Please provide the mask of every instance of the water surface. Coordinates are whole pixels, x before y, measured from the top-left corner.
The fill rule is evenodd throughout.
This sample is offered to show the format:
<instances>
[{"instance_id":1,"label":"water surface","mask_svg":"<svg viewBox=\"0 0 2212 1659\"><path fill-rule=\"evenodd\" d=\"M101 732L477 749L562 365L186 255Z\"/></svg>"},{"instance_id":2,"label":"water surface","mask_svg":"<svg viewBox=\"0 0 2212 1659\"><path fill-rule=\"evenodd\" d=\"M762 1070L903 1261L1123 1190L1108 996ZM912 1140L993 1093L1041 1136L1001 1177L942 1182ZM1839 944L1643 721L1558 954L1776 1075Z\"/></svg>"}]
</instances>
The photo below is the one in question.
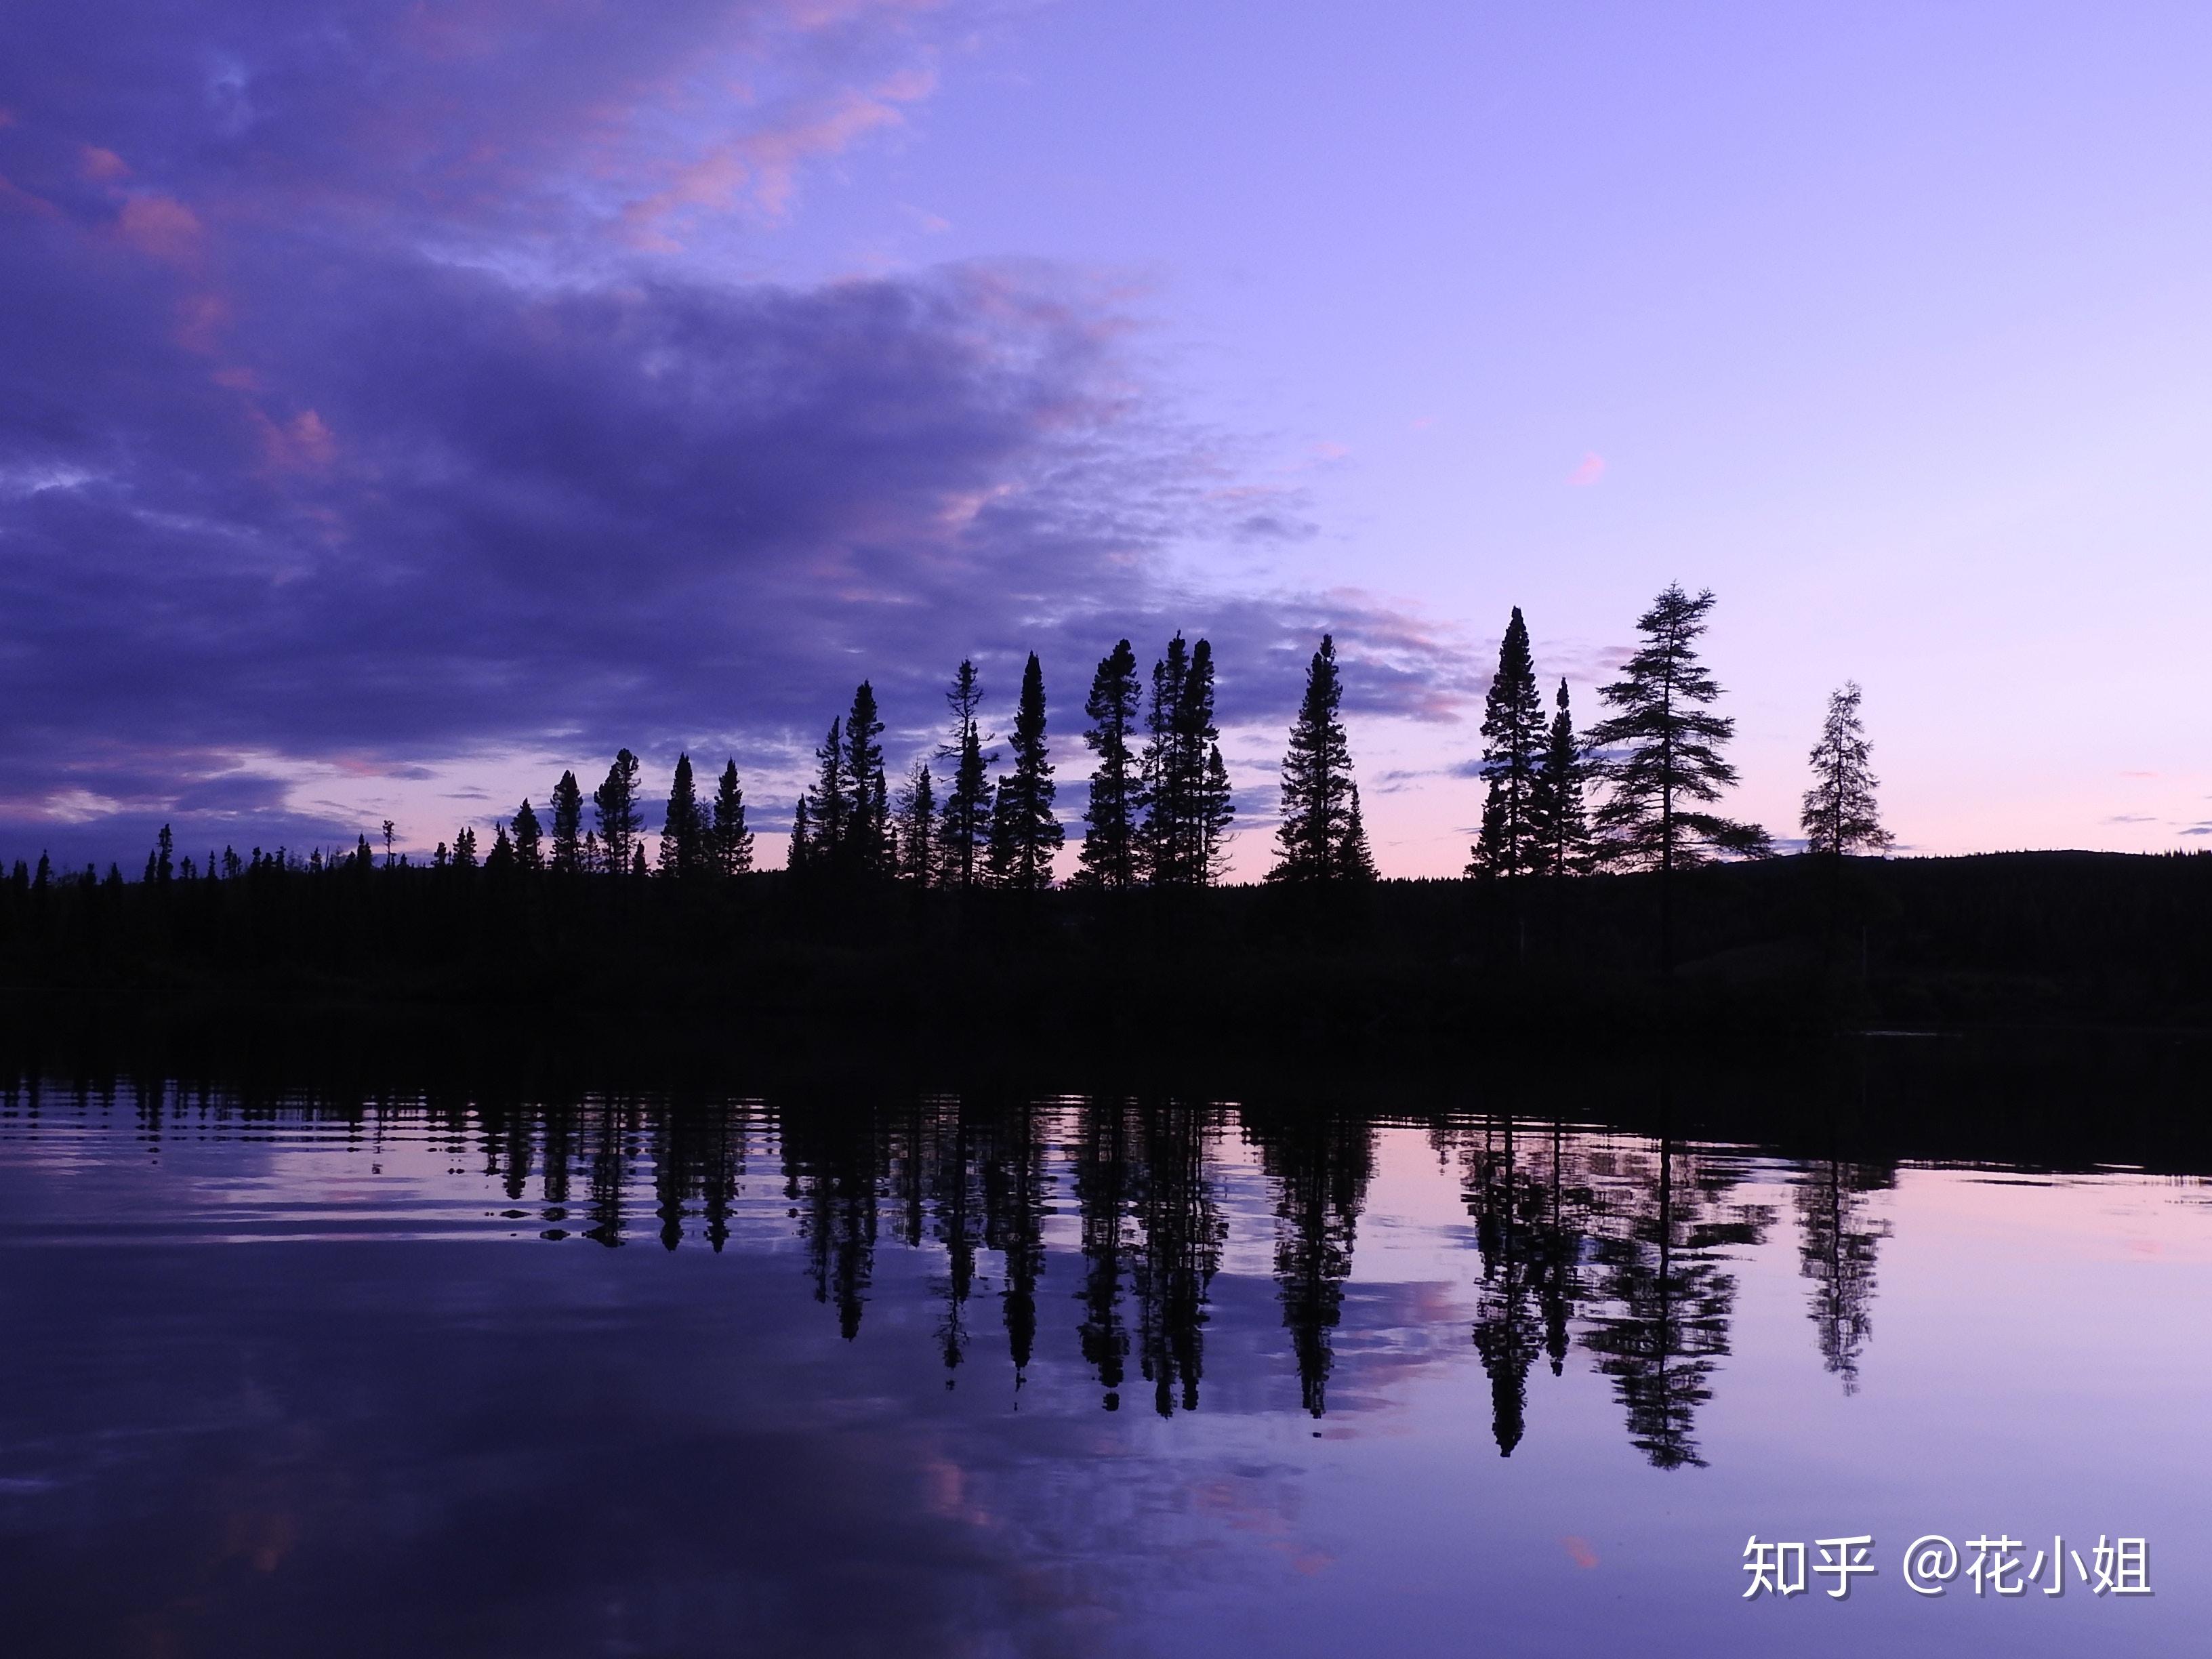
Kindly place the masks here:
<instances>
[{"instance_id":1,"label":"water surface","mask_svg":"<svg viewBox=\"0 0 2212 1659\"><path fill-rule=\"evenodd\" d=\"M2174 1654L2206 1627L2212 1192L2195 1176L1775 1157L1753 1147L1495 1115L1167 1099L890 1097L821 1102L584 1098L495 1107L460 1098L258 1102L169 1087L89 1095L48 1086L0 1103L0 1607L11 1654ZM2063 1594L1916 1595L1899 1576L1905 1545L1923 1534L2021 1539L2021 1554L2146 1537L2152 1596L2094 1595L2068 1566ZM1869 1534L1875 1573L1848 1596L1742 1597L1752 1534L1771 1541Z\"/></svg>"}]
</instances>

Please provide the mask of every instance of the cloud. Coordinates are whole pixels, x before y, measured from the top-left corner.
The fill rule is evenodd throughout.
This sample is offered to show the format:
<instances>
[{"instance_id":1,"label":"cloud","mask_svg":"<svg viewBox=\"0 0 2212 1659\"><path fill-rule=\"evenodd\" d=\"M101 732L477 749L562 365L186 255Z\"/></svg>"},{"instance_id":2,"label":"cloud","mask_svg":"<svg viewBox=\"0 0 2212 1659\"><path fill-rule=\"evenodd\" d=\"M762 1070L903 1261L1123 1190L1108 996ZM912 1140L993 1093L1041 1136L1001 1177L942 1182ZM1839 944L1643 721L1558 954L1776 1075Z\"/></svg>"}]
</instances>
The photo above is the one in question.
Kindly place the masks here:
<instances>
[{"instance_id":1,"label":"cloud","mask_svg":"<svg viewBox=\"0 0 2212 1659\"><path fill-rule=\"evenodd\" d=\"M1570 486L1580 488L1592 487L1601 482L1607 470L1607 464L1604 459L1594 451L1586 453L1565 480Z\"/></svg>"},{"instance_id":2,"label":"cloud","mask_svg":"<svg viewBox=\"0 0 2212 1659\"><path fill-rule=\"evenodd\" d=\"M1009 259L804 288L733 281L714 258L637 251L623 228L682 243L727 212L789 210L804 167L885 127L933 86L933 52L964 11L892 3L675 3L608 16L578 0L543 10L493 0L436 9L238 0L189 14L127 6L100 31L33 12L0 64L2 190L0 288L11 348L0 356L0 835L128 854L166 817L189 830L349 841L358 827L327 803L341 780L451 778L457 765L559 755L588 776L619 744L669 762L678 746L730 748L751 777L791 767L865 675L908 742L939 723L941 681L963 654L978 658L991 696L1010 701L1023 653L1044 654L1066 750L1093 662L1125 634L1146 662L1176 628L1216 641L1224 724L1277 720L1294 705L1317 635L1336 632L1352 712L1450 721L1484 684L1458 632L1358 590L1219 595L1203 586L1204 550L1310 535L1296 490L1253 481L1231 441L1179 422L1133 363L1120 277ZM318 804L303 811L289 793L312 775Z\"/></svg>"}]
</instances>

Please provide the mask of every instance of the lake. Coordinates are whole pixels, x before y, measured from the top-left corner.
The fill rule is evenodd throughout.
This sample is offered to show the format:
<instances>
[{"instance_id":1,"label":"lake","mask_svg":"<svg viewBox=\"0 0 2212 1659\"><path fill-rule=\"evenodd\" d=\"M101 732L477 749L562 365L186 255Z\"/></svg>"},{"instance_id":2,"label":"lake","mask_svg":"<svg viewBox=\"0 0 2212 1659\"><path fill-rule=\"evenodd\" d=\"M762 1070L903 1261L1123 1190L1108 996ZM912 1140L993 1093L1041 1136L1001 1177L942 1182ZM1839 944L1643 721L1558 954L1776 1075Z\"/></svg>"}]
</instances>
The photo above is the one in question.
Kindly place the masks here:
<instances>
[{"instance_id":1,"label":"lake","mask_svg":"<svg viewBox=\"0 0 2212 1659\"><path fill-rule=\"evenodd\" d=\"M858 1090L779 1097L307 1095L53 1081L0 1095L0 1650L20 1655L1000 1655L2179 1654L2212 1622L2202 1564L2212 1554L2212 1190L2192 1168L1900 1155L1860 1144L1778 1148L1697 1127L1459 1107L1444 1089L1319 1101Z\"/></svg>"}]
</instances>

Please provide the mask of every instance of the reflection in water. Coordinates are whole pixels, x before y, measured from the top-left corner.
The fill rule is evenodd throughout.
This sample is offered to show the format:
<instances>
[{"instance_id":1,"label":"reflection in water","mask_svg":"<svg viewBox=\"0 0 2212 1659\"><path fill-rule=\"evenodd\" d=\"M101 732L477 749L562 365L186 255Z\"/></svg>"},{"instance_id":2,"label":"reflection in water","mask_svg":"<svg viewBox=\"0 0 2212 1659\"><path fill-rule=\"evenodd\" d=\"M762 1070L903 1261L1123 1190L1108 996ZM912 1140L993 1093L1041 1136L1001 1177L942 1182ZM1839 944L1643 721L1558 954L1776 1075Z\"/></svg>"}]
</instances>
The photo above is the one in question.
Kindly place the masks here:
<instances>
[{"instance_id":1,"label":"reflection in water","mask_svg":"<svg viewBox=\"0 0 2212 1659\"><path fill-rule=\"evenodd\" d=\"M1957 1432L1929 1377L1949 1326L1929 1315L1931 1222L2063 1197L2063 1188L1832 1156L1808 1162L1501 1113L1406 1113L1171 1097L895 1095L879 1098L255 1101L167 1085L99 1095L27 1087L0 1095L0 1328L37 1362L0 1368L0 1593L13 1652L964 1652L1116 1653L1462 1651L1470 1606L1517 1651L1612 1651L1620 1608L1686 1597L1734 1613L1742 1537L1844 1462L1905 1499L1852 1527L1982 1526L1955 1507L2051 1461L2044 1506L1987 1522L2152 1530L2180 1551L2202 1462L2179 1391L2141 1394L2180 1494L2164 1511L2085 1514L2064 1503L2128 1462L2087 1430L2051 1443L2050 1399L2103 1400L2118 1340L2184 1342L2190 1322L2144 1316L2212 1248L2202 1192L2122 1175L2084 1194L2152 1236L2087 1261L2079 1226L2029 1286L1996 1241L1940 1289L1955 1309L2011 1296L2009 1316L1978 1327L1976 1367L2039 1379L2011 1438ZM1739 1628L1712 1626L1680 1651L1744 1651ZM1895 1313L1871 1346L1878 1256ZM2074 1630L2050 1652L2128 1651ZM2068 1295L2064 1348L2033 1348ZM1767 1425L1818 1420L1799 1447Z\"/></svg>"},{"instance_id":2,"label":"reflection in water","mask_svg":"<svg viewBox=\"0 0 2212 1659\"><path fill-rule=\"evenodd\" d=\"M1800 1234L1801 1272L1813 1285L1809 1310L1826 1370L1838 1376L1847 1395L1858 1390L1858 1359L1871 1334L1870 1306L1874 1297L1875 1258L1880 1241L1889 1235L1889 1223L1867 1216L1869 1193L1894 1188L1894 1170L1884 1165L1846 1163L1832 1158L1813 1164L1800 1179L1796 1194Z\"/></svg>"}]
</instances>

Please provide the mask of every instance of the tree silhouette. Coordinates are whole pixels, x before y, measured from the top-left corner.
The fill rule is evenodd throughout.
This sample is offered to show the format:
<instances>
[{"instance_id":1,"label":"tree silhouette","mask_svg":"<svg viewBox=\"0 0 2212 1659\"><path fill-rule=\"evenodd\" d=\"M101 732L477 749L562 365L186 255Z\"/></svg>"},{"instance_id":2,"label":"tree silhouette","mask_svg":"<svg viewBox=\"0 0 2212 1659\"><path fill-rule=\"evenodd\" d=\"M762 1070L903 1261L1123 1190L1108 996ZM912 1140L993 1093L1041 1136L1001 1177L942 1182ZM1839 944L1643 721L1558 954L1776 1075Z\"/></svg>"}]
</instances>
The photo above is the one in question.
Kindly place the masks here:
<instances>
[{"instance_id":1,"label":"tree silhouette","mask_svg":"<svg viewBox=\"0 0 2212 1659\"><path fill-rule=\"evenodd\" d=\"M1537 1306L1541 1292L1542 1260L1539 1221L1542 1197L1519 1167L1514 1120L1508 1114L1472 1160L1466 1203L1477 1222L1477 1237L1483 1261L1483 1281L1478 1291L1473 1341L1492 1386L1493 1435L1502 1456L1510 1456L1524 1435L1528 1376L1543 1345ZM1499 1145L1486 1144L1495 1135Z\"/></svg>"},{"instance_id":2,"label":"tree silhouette","mask_svg":"<svg viewBox=\"0 0 2212 1659\"><path fill-rule=\"evenodd\" d=\"M1808 760L1816 781L1803 797L1801 821L1810 853L1840 856L1855 852L1881 853L1894 841L1881 823L1874 792L1879 784L1869 766L1870 748L1858 713L1863 692L1856 682L1850 682L1830 696L1821 735Z\"/></svg>"},{"instance_id":3,"label":"tree silhouette","mask_svg":"<svg viewBox=\"0 0 2212 1659\"><path fill-rule=\"evenodd\" d=\"M989 853L991 872L996 884L1019 890L1038 890L1050 884L1054 857L1063 843L1064 832L1053 811L1055 788L1046 740L1046 703L1040 662L1035 653L1030 653L1024 672L1015 719L1010 739L1011 771L998 785Z\"/></svg>"},{"instance_id":4,"label":"tree silhouette","mask_svg":"<svg viewBox=\"0 0 2212 1659\"><path fill-rule=\"evenodd\" d=\"M1489 784L1478 838L1466 873L1510 877L1528 872L1538 866L1533 797L1546 731L1532 661L1528 632L1519 607L1515 606L1502 640L1498 666L1486 697L1481 733L1488 741L1481 760L1481 775Z\"/></svg>"},{"instance_id":5,"label":"tree silhouette","mask_svg":"<svg viewBox=\"0 0 2212 1659\"><path fill-rule=\"evenodd\" d=\"M1339 716L1342 692L1333 637L1325 634L1309 665L1305 687L1282 767L1277 861L1266 879L1285 883L1329 883L1371 878L1374 872L1358 815L1358 799L1345 731Z\"/></svg>"},{"instance_id":6,"label":"tree silhouette","mask_svg":"<svg viewBox=\"0 0 2212 1659\"><path fill-rule=\"evenodd\" d=\"M1592 749L1613 751L1602 770L1610 789L1595 817L1607 860L1624 867L1670 870L1704 863L1719 853L1761 857L1771 850L1765 830L1699 810L1737 782L1737 771L1720 753L1734 732L1734 720L1705 712L1722 692L1697 656L1695 644L1715 598L1709 589L1692 599L1671 584L1636 623L1644 641L1626 666L1623 678L1601 690L1603 701L1620 712L1600 722L1588 736Z\"/></svg>"},{"instance_id":7,"label":"tree silhouette","mask_svg":"<svg viewBox=\"0 0 2212 1659\"><path fill-rule=\"evenodd\" d=\"M1128 1222L1133 1194L1130 1118L1127 1106L1117 1099L1087 1102L1079 1120L1077 1141L1072 1151L1073 1182L1079 1206L1085 1273L1079 1296L1084 1309L1079 1332L1081 1353L1097 1375L1107 1410L1117 1410L1131 1340L1121 1316L1121 1279L1133 1250Z\"/></svg>"},{"instance_id":8,"label":"tree silhouette","mask_svg":"<svg viewBox=\"0 0 2212 1659\"><path fill-rule=\"evenodd\" d=\"M856 687L850 709L843 723L844 747L841 770L849 793L842 860L848 874L863 878L887 874L890 866L887 794L881 738L883 729L871 683L865 680Z\"/></svg>"},{"instance_id":9,"label":"tree silhouette","mask_svg":"<svg viewBox=\"0 0 2212 1659\"><path fill-rule=\"evenodd\" d=\"M803 794L794 806L793 823L787 857L787 869L795 872L806 871L813 848L813 831L806 798Z\"/></svg>"},{"instance_id":10,"label":"tree silhouette","mask_svg":"<svg viewBox=\"0 0 2212 1659\"><path fill-rule=\"evenodd\" d=\"M1137 1314L1136 1343L1142 1376L1154 1385L1154 1409L1162 1417L1196 1409L1203 1371L1202 1346L1211 1282L1218 1267L1226 1231L1204 1162L1211 1121L1206 1109L1185 1101L1164 1101L1141 1114L1141 1152L1133 1204L1139 1242L1133 1279Z\"/></svg>"},{"instance_id":11,"label":"tree silhouette","mask_svg":"<svg viewBox=\"0 0 2212 1659\"><path fill-rule=\"evenodd\" d=\"M1644 642L1629 660L1622 679L1602 689L1601 696L1619 712L1595 726L1588 739L1592 749L1609 752L1601 768L1609 789L1595 816L1601 858L1623 868L1656 870L1660 878L1660 971L1671 974L1673 964L1672 875L1675 870L1706 862L1719 853L1761 858L1771 852L1765 830L1702 810L1737 781L1737 773L1719 751L1734 733L1734 720L1706 712L1721 691L1694 649L1715 598L1709 589L1692 599L1671 583L1637 623Z\"/></svg>"},{"instance_id":12,"label":"tree silhouette","mask_svg":"<svg viewBox=\"0 0 2212 1659\"><path fill-rule=\"evenodd\" d=\"M680 753L675 768L659 841L658 862L660 874L689 879L704 874L710 866L711 823L696 793L694 771L688 753Z\"/></svg>"},{"instance_id":13,"label":"tree silhouette","mask_svg":"<svg viewBox=\"0 0 2212 1659\"><path fill-rule=\"evenodd\" d=\"M975 887L988 872L988 858L993 808L993 787L988 769L996 756L986 754L977 718L981 696L978 672L972 660L963 659L945 697L954 716L953 734L939 755L954 762L953 772L938 823L945 884L963 889Z\"/></svg>"},{"instance_id":14,"label":"tree silhouette","mask_svg":"<svg viewBox=\"0 0 2212 1659\"><path fill-rule=\"evenodd\" d=\"M640 764L635 756L625 747L618 750L605 779L593 794L598 833L608 872L618 875L630 872L633 852L642 851L638 842L642 826L638 796Z\"/></svg>"},{"instance_id":15,"label":"tree silhouette","mask_svg":"<svg viewBox=\"0 0 2212 1659\"><path fill-rule=\"evenodd\" d=\"M582 798L580 786L573 771L565 770L552 791L553 830L551 866L554 872L574 874L587 867L582 842Z\"/></svg>"},{"instance_id":16,"label":"tree silhouette","mask_svg":"<svg viewBox=\"0 0 2212 1659\"><path fill-rule=\"evenodd\" d=\"M894 850L899 878L925 890L937 884L938 871L937 830L932 774L927 758L916 757L897 797L893 813Z\"/></svg>"},{"instance_id":17,"label":"tree silhouette","mask_svg":"<svg viewBox=\"0 0 2212 1659\"><path fill-rule=\"evenodd\" d=\"M1372 1124L1357 1114L1334 1109L1291 1109L1279 1114L1246 1110L1245 1133L1261 1146L1262 1173L1278 1183L1275 1269L1283 1324L1291 1332L1304 1409L1317 1419L1326 1413L1326 1388L1333 1370L1333 1334L1340 1319L1344 1284L1350 1277L1357 1224L1375 1164Z\"/></svg>"},{"instance_id":18,"label":"tree silhouette","mask_svg":"<svg viewBox=\"0 0 2212 1659\"><path fill-rule=\"evenodd\" d=\"M513 821L514 856L517 869L534 874L544 867L544 859L541 825L529 800L526 798L518 808Z\"/></svg>"},{"instance_id":19,"label":"tree silhouette","mask_svg":"<svg viewBox=\"0 0 2212 1659\"><path fill-rule=\"evenodd\" d=\"M1875 1286L1875 1263L1880 1241L1890 1235L1889 1224L1866 1217L1867 1193L1894 1183L1888 1170L1826 1159L1807 1170L1796 1188L1802 1276L1813 1283L1808 1315L1814 1323L1825 1369L1839 1378L1846 1395L1857 1393L1859 1358L1871 1334L1870 1308Z\"/></svg>"},{"instance_id":20,"label":"tree silhouette","mask_svg":"<svg viewBox=\"0 0 2212 1659\"><path fill-rule=\"evenodd\" d=\"M1529 808L1534 869L1553 877L1586 873L1593 864L1584 793L1587 764L1572 723L1567 682L1562 678L1555 698L1555 708L1531 782Z\"/></svg>"},{"instance_id":21,"label":"tree silhouette","mask_svg":"<svg viewBox=\"0 0 2212 1659\"><path fill-rule=\"evenodd\" d=\"M1125 638L1097 665L1085 711L1091 723L1084 739L1097 758L1085 815L1087 829L1079 856L1078 884L1123 891L1135 884L1139 873L1138 838L1141 784L1131 744L1141 696L1135 656Z\"/></svg>"},{"instance_id":22,"label":"tree silhouette","mask_svg":"<svg viewBox=\"0 0 2212 1659\"><path fill-rule=\"evenodd\" d=\"M1153 670L1146 744L1140 767L1146 817L1141 842L1147 874L1153 884L1171 888L1211 885L1220 872L1233 809L1225 770L1218 751L1214 708L1214 674L1211 644L1202 638L1188 647L1178 632Z\"/></svg>"},{"instance_id":23,"label":"tree silhouette","mask_svg":"<svg viewBox=\"0 0 2212 1659\"><path fill-rule=\"evenodd\" d=\"M723 875L732 876L750 872L753 866L753 836L746 823L745 807L737 769L732 757L720 775L712 808L708 844L712 866Z\"/></svg>"}]
</instances>

